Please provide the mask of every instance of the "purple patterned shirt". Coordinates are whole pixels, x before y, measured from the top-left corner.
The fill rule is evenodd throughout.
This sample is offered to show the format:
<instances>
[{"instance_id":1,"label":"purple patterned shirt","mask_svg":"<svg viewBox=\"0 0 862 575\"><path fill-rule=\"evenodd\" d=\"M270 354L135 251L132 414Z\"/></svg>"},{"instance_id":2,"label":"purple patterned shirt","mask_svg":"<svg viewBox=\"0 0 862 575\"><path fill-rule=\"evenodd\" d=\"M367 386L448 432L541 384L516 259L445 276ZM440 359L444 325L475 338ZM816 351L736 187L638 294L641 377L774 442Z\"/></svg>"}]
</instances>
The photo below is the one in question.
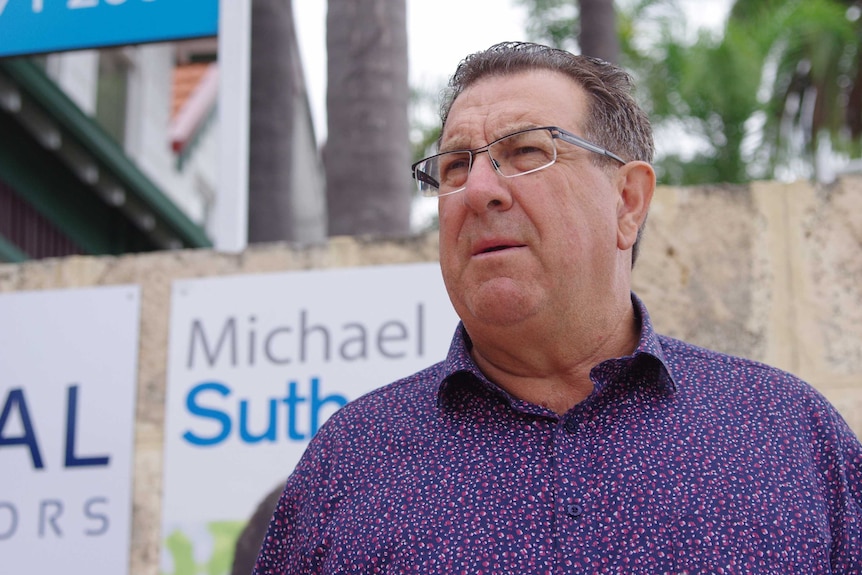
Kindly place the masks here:
<instances>
[{"instance_id":1,"label":"purple patterned shirt","mask_svg":"<svg viewBox=\"0 0 862 575\"><path fill-rule=\"evenodd\" d=\"M371 393L339 410L320 430L285 486L255 568L254 574L311 573L523 574L604 573L647 574L861 574L862 566L862 446L838 414L821 395L795 377L762 364L709 351L654 333L645 307L633 297L642 325L639 345L632 356L605 361L592 369L593 393L563 416L514 398L486 379L469 356L470 340L460 325L445 361Z\"/></svg>"}]
</instances>

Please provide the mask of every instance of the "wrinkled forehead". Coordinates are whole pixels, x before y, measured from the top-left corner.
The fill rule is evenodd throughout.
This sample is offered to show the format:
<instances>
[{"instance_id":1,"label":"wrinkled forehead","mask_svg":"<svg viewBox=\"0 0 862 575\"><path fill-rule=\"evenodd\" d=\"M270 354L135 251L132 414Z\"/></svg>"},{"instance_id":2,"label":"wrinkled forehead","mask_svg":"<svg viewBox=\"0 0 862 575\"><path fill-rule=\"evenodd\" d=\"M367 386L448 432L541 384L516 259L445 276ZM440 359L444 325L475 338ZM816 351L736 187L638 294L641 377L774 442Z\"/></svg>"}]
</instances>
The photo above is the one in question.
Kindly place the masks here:
<instances>
[{"instance_id":1,"label":"wrinkled forehead","mask_svg":"<svg viewBox=\"0 0 862 575\"><path fill-rule=\"evenodd\" d=\"M547 126L557 126L581 134L589 106L587 93L575 80L560 72L539 69L513 73L488 75L478 79L465 88L453 101L444 125L439 143L442 150L475 148L516 131L532 127Z\"/></svg>"}]
</instances>

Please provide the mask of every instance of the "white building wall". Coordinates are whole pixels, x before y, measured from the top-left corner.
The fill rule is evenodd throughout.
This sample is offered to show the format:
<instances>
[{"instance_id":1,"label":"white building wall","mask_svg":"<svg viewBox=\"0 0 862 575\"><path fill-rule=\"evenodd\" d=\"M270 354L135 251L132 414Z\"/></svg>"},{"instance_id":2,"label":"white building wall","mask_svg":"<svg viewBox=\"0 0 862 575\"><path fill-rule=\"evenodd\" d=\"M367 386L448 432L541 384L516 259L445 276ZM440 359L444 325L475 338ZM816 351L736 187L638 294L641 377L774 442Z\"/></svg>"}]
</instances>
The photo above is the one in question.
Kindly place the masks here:
<instances>
[{"instance_id":1,"label":"white building wall","mask_svg":"<svg viewBox=\"0 0 862 575\"><path fill-rule=\"evenodd\" d=\"M171 117L175 47L171 42L122 49L130 62L128 81L125 138L121 144L129 158L183 211L196 223L206 227L206 214L216 188L217 140L218 127L214 122L209 125L180 170L176 155L171 148L169 133ZM50 55L47 60L46 70L50 78L88 115L95 117L99 68L99 50L87 50Z\"/></svg>"},{"instance_id":2,"label":"white building wall","mask_svg":"<svg viewBox=\"0 0 862 575\"><path fill-rule=\"evenodd\" d=\"M93 115L96 109L97 84L98 76L98 51L92 50L85 50L48 55L46 66L47 74L76 104L83 111L88 114Z\"/></svg>"},{"instance_id":3,"label":"white building wall","mask_svg":"<svg viewBox=\"0 0 862 575\"><path fill-rule=\"evenodd\" d=\"M129 158L193 221L204 228L212 238L211 222L208 217L218 189L218 121L215 113L180 164L176 153L171 148L170 136L173 77L177 47L172 42L122 48L129 62L125 138L121 144ZM291 199L294 204L295 226L302 241L317 242L326 238L325 193L324 175L317 149L309 110L304 93L293 100L295 126L291 180ZM99 50L90 50L49 55L46 67L48 74L84 112L94 117L96 112L99 74Z\"/></svg>"},{"instance_id":4,"label":"white building wall","mask_svg":"<svg viewBox=\"0 0 862 575\"><path fill-rule=\"evenodd\" d=\"M294 225L296 229L296 236L307 242L320 242L327 238L326 215L325 173L320 162L320 156L317 152L315 135L310 112L303 94L293 99L294 127L293 156L291 165L295 167L291 174L291 196L294 207Z\"/></svg>"},{"instance_id":5,"label":"white building wall","mask_svg":"<svg viewBox=\"0 0 862 575\"><path fill-rule=\"evenodd\" d=\"M217 130L215 125L211 125L180 171L176 153L171 148L169 133L171 118L174 58L174 46L170 44L155 44L136 48L135 71L130 79L126 149L127 153L148 176L196 223L203 225L206 211L206 199L198 191L198 181L205 181L215 189L216 158L214 145L206 145L206 141L213 138Z\"/></svg>"},{"instance_id":6,"label":"white building wall","mask_svg":"<svg viewBox=\"0 0 862 575\"><path fill-rule=\"evenodd\" d=\"M192 150L185 158L181 167L177 155L171 154L171 168L164 170L160 184L167 195L194 221L205 228L212 238L208 218L209 210L212 204L217 184L218 127L216 121L212 121L192 145Z\"/></svg>"}]
</instances>

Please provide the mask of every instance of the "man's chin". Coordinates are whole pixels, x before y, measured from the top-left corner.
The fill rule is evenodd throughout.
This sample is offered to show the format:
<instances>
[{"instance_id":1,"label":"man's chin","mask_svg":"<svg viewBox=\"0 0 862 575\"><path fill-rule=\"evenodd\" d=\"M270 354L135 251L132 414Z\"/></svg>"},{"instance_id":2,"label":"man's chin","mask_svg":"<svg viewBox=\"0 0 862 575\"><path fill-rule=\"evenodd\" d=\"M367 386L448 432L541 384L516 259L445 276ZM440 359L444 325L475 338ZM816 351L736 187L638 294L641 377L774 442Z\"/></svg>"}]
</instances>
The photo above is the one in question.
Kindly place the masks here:
<instances>
[{"instance_id":1,"label":"man's chin","mask_svg":"<svg viewBox=\"0 0 862 575\"><path fill-rule=\"evenodd\" d=\"M538 298L508 278L502 278L501 281L491 281L483 283L464 303L469 316L480 324L490 327L511 327L519 324L534 316L539 310Z\"/></svg>"}]
</instances>

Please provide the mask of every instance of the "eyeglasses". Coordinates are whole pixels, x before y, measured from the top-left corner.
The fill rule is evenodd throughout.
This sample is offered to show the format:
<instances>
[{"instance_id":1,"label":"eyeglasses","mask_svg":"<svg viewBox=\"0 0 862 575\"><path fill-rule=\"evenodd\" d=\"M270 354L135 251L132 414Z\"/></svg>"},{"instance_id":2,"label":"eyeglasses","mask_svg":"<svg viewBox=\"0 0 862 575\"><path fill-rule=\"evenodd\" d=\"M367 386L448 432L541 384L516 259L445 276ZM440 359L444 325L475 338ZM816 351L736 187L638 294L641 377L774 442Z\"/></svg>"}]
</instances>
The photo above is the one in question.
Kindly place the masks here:
<instances>
[{"instance_id":1,"label":"eyeglasses","mask_svg":"<svg viewBox=\"0 0 862 575\"><path fill-rule=\"evenodd\" d=\"M421 160L411 166L412 174L417 183L420 193L427 197L443 196L461 191L466 188L466 181L476 155L487 152L495 170L504 177L510 178L529 174L543 169L555 163L557 156L556 140L559 139L594 153L599 154L622 164L628 163L619 156L558 127L537 127L523 130L501 137L485 146L470 150L459 150L440 153Z\"/></svg>"}]
</instances>

